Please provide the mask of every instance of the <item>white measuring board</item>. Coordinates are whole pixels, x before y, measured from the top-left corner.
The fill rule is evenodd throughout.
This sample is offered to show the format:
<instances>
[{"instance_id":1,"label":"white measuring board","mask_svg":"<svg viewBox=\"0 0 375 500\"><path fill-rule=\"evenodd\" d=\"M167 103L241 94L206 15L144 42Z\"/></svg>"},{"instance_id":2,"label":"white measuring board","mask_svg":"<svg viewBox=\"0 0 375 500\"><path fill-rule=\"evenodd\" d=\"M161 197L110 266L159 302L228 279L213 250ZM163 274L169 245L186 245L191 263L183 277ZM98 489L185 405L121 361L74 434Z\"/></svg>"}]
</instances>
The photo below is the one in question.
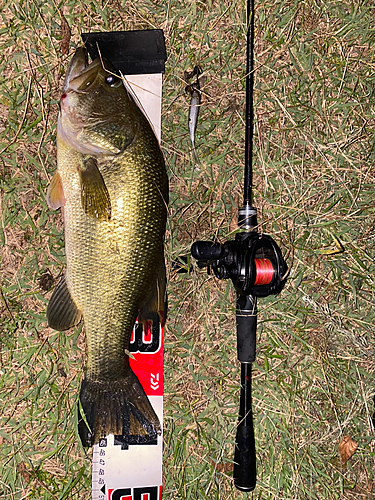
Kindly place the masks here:
<instances>
[{"instance_id":1,"label":"white measuring board","mask_svg":"<svg viewBox=\"0 0 375 500\"><path fill-rule=\"evenodd\" d=\"M121 441L121 436L109 435L93 447L92 472L92 500L162 500L162 450L163 434L140 444L142 437L126 444ZM135 359L130 359L130 365L143 387L163 427L163 363L164 341L164 327L158 319L152 323L146 323L145 331L141 324L135 324L130 342L130 351ZM153 127L159 142L161 137L161 109L162 75L157 74L125 76L127 85L131 87Z\"/></svg>"},{"instance_id":2,"label":"white measuring board","mask_svg":"<svg viewBox=\"0 0 375 500\"><path fill-rule=\"evenodd\" d=\"M162 444L163 438L162 433L149 443L124 444L119 436L109 435L93 447L92 472L92 500L162 500ZM163 425L163 358L164 328L158 321L147 332L143 331L142 325L135 325L131 341L131 350L135 360L131 358L131 367L138 377L162 425ZM133 351L134 346L138 347L137 353Z\"/></svg>"}]
</instances>

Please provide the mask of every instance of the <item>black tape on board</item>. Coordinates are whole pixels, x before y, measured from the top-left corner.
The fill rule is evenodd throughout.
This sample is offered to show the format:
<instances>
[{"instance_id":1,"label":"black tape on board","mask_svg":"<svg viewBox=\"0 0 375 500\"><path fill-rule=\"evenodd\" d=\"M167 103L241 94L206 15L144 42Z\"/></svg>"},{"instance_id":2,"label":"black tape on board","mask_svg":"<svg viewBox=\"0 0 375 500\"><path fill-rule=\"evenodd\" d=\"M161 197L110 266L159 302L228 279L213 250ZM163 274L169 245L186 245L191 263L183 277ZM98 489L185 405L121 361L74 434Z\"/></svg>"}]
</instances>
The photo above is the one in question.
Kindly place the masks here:
<instances>
[{"instance_id":1,"label":"black tape on board","mask_svg":"<svg viewBox=\"0 0 375 500\"><path fill-rule=\"evenodd\" d=\"M87 48L90 55L93 60L100 56L104 57L110 61L123 75L161 73L165 73L165 62L167 58L163 30L135 30L133 31L99 32L87 33L82 34L82 39Z\"/></svg>"}]
</instances>

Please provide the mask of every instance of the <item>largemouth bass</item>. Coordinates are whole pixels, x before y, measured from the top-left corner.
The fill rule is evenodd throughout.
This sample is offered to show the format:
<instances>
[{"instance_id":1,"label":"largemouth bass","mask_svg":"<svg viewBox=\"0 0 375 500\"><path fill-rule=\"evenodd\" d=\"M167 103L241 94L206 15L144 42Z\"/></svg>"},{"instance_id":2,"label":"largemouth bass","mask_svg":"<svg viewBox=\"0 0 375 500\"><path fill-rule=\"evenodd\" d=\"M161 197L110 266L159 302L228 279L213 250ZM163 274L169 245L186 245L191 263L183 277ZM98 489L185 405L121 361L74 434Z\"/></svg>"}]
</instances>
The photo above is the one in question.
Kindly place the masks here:
<instances>
[{"instance_id":1,"label":"largemouth bass","mask_svg":"<svg viewBox=\"0 0 375 500\"><path fill-rule=\"evenodd\" d=\"M67 71L60 103L57 133L57 171L52 179L47 195L47 203L53 208L63 207L67 269L65 275L54 291L47 309L49 327L62 331L76 325L83 316L87 342L87 363L80 393L80 402L85 415L79 422L79 433L84 446L91 446L110 433L128 438L130 434L154 437L161 431L159 421L140 383L130 367L127 352L132 331L137 316L140 321L152 320L158 312L165 319L165 269L163 245L167 214L168 192L168 181L163 158L158 142L149 123L129 94L109 61L97 59L88 64L86 48L77 48Z\"/></svg>"}]
</instances>

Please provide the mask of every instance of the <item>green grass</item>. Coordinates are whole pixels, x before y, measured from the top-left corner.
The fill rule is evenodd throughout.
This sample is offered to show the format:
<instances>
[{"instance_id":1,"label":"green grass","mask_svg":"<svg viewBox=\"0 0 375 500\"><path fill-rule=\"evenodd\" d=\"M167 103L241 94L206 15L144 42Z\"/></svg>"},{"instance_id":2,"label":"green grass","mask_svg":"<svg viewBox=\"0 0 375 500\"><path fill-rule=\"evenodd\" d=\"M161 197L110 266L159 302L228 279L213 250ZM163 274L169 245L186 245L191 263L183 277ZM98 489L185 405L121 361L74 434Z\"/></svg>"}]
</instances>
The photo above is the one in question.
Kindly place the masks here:
<instances>
[{"instance_id":1,"label":"green grass","mask_svg":"<svg viewBox=\"0 0 375 500\"><path fill-rule=\"evenodd\" d=\"M258 486L248 497L255 500L370 499L375 497L374 431L372 424L375 362L374 263L375 187L374 148L374 9L373 2L262 0L256 3L255 144L255 201L263 231L274 236L287 256L291 274L281 295L259 300L258 350L253 383L254 414L258 463ZM90 460L77 442L74 409L85 356L84 334L79 327L62 334L46 328L45 311L50 292L40 288L39 279L48 272L56 282L65 267L61 215L47 208L44 192L55 169L55 137L58 99L68 58L59 52L61 7L72 29L71 55L83 31L164 28L168 54L163 97L163 147L170 177L171 199L166 245L168 262L187 253L195 239L228 238L236 226L237 202L241 200L244 145L245 2L151 1L68 2L14 1L2 2L0 25L0 241L1 245L0 306L0 499L90 499ZM176 275L169 271L169 317L166 334L166 390L164 462L166 499L241 499L247 497L233 488L231 476L239 391L239 368L236 358L234 293L230 283L220 282L196 269L191 275ZM187 123L188 100L182 74L199 63L207 77L195 144L202 164L196 169L191 161ZM345 467L340 464L338 445L344 435L350 435L360 446ZM336 254L336 238L345 250Z\"/></svg>"}]
</instances>

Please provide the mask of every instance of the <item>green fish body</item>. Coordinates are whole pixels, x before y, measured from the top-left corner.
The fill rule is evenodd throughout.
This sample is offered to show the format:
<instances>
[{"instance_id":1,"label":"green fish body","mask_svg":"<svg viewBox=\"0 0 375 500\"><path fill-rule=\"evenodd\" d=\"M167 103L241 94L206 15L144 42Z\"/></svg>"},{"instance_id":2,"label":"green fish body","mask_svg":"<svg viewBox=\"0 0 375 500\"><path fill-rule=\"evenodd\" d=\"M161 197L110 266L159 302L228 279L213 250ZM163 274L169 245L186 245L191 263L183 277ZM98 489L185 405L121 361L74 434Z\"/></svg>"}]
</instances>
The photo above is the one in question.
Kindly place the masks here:
<instances>
[{"instance_id":1,"label":"green fish body","mask_svg":"<svg viewBox=\"0 0 375 500\"><path fill-rule=\"evenodd\" d=\"M160 423L141 385L129 365L128 349L133 326L137 317L142 321L149 320L162 312L165 319L165 270L163 244L167 215L168 181L163 158L158 142L148 121L130 96L108 61L97 59L88 65L86 50L80 47L74 55L67 72L60 104L57 140L57 172L52 180L47 196L48 204L54 208L63 207L67 269L65 276L56 288L47 309L48 324L54 329L64 330L76 324L83 317L87 342L87 365L79 399L86 417L79 422L80 437L85 446L90 446L109 433L126 437L130 435L154 435L160 432Z\"/></svg>"}]
</instances>

